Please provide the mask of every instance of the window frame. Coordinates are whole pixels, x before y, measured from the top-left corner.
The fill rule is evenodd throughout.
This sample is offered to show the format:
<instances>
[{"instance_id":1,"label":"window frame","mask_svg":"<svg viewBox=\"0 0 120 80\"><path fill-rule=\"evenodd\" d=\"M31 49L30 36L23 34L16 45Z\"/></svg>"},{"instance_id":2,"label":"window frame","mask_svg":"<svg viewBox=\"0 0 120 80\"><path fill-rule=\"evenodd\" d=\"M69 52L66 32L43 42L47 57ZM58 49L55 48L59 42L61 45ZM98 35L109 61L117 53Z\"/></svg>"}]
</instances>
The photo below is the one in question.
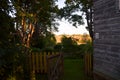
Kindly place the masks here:
<instances>
[{"instance_id":1,"label":"window frame","mask_svg":"<svg viewBox=\"0 0 120 80\"><path fill-rule=\"evenodd\" d=\"M119 5L118 3L119 10L120 12L120 0L119 1Z\"/></svg>"},{"instance_id":2,"label":"window frame","mask_svg":"<svg viewBox=\"0 0 120 80\"><path fill-rule=\"evenodd\" d=\"M116 0L116 7L117 13L120 13L120 0Z\"/></svg>"}]
</instances>

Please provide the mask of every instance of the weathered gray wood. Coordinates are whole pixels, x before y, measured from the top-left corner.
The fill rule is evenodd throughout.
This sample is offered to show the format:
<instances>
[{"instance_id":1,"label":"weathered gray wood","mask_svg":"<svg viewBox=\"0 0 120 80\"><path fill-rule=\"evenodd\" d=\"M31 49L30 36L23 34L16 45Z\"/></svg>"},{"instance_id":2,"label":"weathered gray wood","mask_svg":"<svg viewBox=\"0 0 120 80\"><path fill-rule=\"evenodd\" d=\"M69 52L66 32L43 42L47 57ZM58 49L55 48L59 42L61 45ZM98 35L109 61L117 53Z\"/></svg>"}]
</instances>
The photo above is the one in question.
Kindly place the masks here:
<instances>
[{"instance_id":1,"label":"weathered gray wood","mask_svg":"<svg viewBox=\"0 0 120 80\"><path fill-rule=\"evenodd\" d=\"M95 39L94 42L94 72L99 72L103 74L104 75L108 75L106 76L111 77L116 80L120 80L120 20L119 3L118 5L119 0L94 0L94 29L95 33L99 33L99 38Z\"/></svg>"}]
</instances>

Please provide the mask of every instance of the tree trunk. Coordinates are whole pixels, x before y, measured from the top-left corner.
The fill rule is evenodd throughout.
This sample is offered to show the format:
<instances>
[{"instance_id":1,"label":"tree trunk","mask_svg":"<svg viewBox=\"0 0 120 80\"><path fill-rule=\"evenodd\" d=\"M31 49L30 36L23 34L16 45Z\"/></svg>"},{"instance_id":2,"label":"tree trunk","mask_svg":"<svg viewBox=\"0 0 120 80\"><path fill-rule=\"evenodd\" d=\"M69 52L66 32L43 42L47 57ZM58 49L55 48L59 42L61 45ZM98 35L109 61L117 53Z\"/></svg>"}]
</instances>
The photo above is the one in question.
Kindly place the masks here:
<instances>
[{"instance_id":1,"label":"tree trunk","mask_svg":"<svg viewBox=\"0 0 120 80\"><path fill-rule=\"evenodd\" d=\"M92 5L90 6L86 6L85 9L86 17L88 29L91 39L93 40L94 36L93 38L93 14Z\"/></svg>"}]
</instances>

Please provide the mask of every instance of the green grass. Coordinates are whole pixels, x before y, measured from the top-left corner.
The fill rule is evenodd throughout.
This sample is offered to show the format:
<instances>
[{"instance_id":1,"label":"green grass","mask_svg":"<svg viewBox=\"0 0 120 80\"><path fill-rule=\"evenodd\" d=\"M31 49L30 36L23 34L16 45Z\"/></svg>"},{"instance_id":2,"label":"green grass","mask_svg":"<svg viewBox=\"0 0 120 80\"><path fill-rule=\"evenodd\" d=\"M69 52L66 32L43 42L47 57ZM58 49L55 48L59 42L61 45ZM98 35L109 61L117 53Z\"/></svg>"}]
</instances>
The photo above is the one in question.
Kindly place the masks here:
<instances>
[{"instance_id":1,"label":"green grass","mask_svg":"<svg viewBox=\"0 0 120 80\"><path fill-rule=\"evenodd\" d=\"M85 76L84 73L84 64L83 59L64 59L64 72L63 79L59 79L62 80L94 80L92 79L91 79ZM48 80L46 78L48 77L46 75L36 74L36 80Z\"/></svg>"},{"instance_id":2,"label":"green grass","mask_svg":"<svg viewBox=\"0 0 120 80\"><path fill-rule=\"evenodd\" d=\"M81 59L65 59L64 62L64 79L62 80L84 80L84 71L83 60Z\"/></svg>"}]
</instances>

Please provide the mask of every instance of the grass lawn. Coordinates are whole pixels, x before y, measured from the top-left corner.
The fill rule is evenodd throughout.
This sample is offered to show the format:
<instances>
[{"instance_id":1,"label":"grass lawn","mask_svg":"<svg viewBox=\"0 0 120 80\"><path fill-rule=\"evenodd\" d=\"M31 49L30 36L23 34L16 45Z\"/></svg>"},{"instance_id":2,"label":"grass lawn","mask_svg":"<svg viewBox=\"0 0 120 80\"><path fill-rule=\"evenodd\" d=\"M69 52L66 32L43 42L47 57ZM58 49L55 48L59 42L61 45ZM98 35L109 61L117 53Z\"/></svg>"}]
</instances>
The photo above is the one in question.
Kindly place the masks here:
<instances>
[{"instance_id":1,"label":"grass lawn","mask_svg":"<svg viewBox=\"0 0 120 80\"><path fill-rule=\"evenodd\" d=\"M63 79L59 79L62 80L94 80L89 78L88 78L84 76L84 63L82 59L64 59L64 74ZM36 80L47 80L46 77L48 76L44 75L37 74L36 76Z\"/></svg>"},{"instance_id":2,"label":"grass lawn","mask_svg":"<svg viewBox=\"0 0 120 80\"><path fill-rule=\"evenodd\" d=\"M62 80L84 80L84 71L83 60L81 59L65 59L64 62L64 79Z\"/></svg>"}]
</instances>

